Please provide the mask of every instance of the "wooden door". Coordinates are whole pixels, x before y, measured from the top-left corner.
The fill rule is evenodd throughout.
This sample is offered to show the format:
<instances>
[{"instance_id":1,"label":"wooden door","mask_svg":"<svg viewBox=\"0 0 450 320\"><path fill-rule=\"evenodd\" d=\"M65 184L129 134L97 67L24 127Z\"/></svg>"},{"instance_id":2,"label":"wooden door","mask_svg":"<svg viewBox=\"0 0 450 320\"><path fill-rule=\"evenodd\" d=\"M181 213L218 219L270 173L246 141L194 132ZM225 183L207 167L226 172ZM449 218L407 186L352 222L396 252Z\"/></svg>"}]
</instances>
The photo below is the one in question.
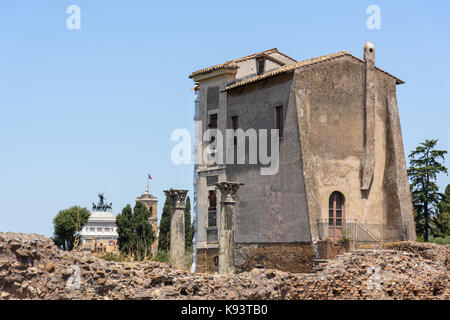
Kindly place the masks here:
<instances>
[{"instance_id":1,"label":"wooden door","mask_svg":"<svg viewBox=\"0 0 450 320\"><path fill-rule=\"evenodd\" d=\"M339 192L335 191L330 195L329 202L329 231L328 238L335 240L341 239L343 235L344 217L344 201L345 203L344 196Z\"/></svg>"}]
</instances>

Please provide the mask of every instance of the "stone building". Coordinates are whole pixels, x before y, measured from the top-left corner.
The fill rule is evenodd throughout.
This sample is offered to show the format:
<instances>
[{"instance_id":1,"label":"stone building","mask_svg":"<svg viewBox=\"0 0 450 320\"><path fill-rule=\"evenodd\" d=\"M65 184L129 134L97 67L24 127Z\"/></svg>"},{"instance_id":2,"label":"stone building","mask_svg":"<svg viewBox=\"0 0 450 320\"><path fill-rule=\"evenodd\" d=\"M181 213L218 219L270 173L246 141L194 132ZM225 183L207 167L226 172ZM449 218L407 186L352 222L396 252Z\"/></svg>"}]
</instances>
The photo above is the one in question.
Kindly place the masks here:
<instances>
[{"instance_id":1,"label":"stone building","mask_svg":"<svg viewBox=\"0 0 450 320\"><path fill-rule=\"evenodd\" d=\"M117 241L118 237L116 225L116 218L112 211L112 205L110 204L104 203L104 198L103 194L99 194L100 200L98 204L93 204L93 208L87 222L83 227L81 231L81 250L93 253L118 252L118 246Z\"/></svg>"},{"instance_id":2,"label":"stone building","mask_svg":"<svg viewBox=\"0 0 450 320\"><path fill-rule=\"evenodd\" d=\"M137 197L136 200L142 202L145 206L150 212L151 216L150 214L149 222L152 226L153 232L154 230L155 240L152 245L152 253L156 252L158 248L158 243L159 231L157 219L157 202L158 202L157 198L153 195L149 193L149 185L147 184L145 191L142 195Z\"/></svg>"},{"instance_id":3,"label":"stone building","mask_svg":"<svg viewBox=\"0 0 450 320\"><path fill-rule=\"evenodd\" d=\"M375 46L369 42L364 47L364 59L345 51L300 61L296 60L275 49L264 51L193 72L189 77L195 81L196 154L208 153L206 160L195 165L194 182L194 215L196 223L196 271L216 271L218 263L218 216L220 200L215 188L216 182L231 181L245 183L238 191L239 200L236 206L235 229L236 249L235 262L238 271L260 266L292 271L308 271L314 258L328 257L333 249L332 243L344 237L354 244L369 243L416 238L396 95L396 86L405 82L375 66ZM215 154L236 151L236 139L222 145L212 137L203 138L203 133L209 129L223 132L227 129L277 129L279 148L278 169L276 174L262 175L260 169L269 166L261 163L249 164L249 145L245 148L246 162L242 164L216 161ZM277 137L270 132L267 140Z\"/></svg>"}]
</instances>

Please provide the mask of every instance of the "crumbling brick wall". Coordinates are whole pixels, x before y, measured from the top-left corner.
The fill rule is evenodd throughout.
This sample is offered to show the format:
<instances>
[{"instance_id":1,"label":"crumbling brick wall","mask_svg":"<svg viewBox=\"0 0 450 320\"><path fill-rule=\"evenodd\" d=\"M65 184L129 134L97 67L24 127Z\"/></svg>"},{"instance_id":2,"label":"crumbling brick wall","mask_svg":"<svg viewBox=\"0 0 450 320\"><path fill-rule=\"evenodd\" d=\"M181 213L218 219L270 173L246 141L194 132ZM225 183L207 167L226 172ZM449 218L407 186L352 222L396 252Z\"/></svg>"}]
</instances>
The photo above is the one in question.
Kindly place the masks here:
<instances>
[{"instance_id":1,"label":"crumbling brick wall","mask_svg":"<svg viewBox=\"0 0 450 320\"><path fill-rule=\"evenodd\" d=\"M303 273L307 273L312 272L313 261L314 257L314 250L311 243L289 243L287 244L238 244L236 248L236 253L235 260L237 272L249 271L255 268L274 269L288 272Z\"/></svg>"},{"instance_id":2,"label":"crumbling brick wall","mask_svg":"<svg viewBox=\"0 0 450 320\"><path fill-rule=\"evenodd\" d=\"M317 241L317 254L318 254L317 258L320 259L333 259L337 256L344 253L348 252L350 249L350 243L341 241L333 241L328 239L321 241Z\"/></svg>"},{"instance_id":3,"label":"crumbling brick wall","mask_svg":"<svg viewBox=\"0 0 450 320\"><path fill-rule=\"evenodd\" d=\"M196 272L205 273L209 273L218 272L218 261L219 249L217 248L210 248L206 249L197 249L197 257Z\"/></svg>"},{"instance_id":4,"label":"crumbling brick wall","mask_svg":"<svg viewBox=\"0 0 450 320\"><path fill-rule=\"evenodd\" d=\"M185 270L177 269L168 264L149 261L141 262L118 262L106 261L87 253L59 251L51 240L42 236L6 233L0 233L0 300L17 299L253 299L386 299L450 299L448 262L450 253L450 246L441 246L433 244L407 243L390 244L388 249L357 250L340 255L326 264L322 271L315 273L291 273L270 269L255 269L235 275L227 275L204 273L191 273ZM278 248L287 255L292 248L265 245L256 252L264 249L271 254ZM72 268L80 270L78 287L72 286L78 282L68 281L73 277ZM312 253L305 245L304 252Z\"/></svg>"}]
</instances>

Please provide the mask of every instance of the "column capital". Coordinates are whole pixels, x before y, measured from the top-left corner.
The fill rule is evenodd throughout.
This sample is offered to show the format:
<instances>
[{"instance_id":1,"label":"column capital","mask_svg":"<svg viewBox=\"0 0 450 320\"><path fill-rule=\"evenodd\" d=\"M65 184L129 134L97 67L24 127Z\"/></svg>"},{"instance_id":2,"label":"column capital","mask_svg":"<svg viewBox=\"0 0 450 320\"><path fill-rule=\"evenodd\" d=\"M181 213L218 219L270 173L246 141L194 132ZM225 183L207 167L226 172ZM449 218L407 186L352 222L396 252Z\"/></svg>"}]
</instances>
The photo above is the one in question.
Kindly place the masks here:
<instances>
[{"instance_id":1,"label":"column capital","mask_svg":"<svg viewBox=\"0 0 450 320\"><path fill-rule=\"evenodd\" d=\"M168 197L170 198L171 205L176 208L185 207L185 201L187 194L188 190L176 189L172 189L172 188L168 190L164 190L164 194Z\"/></svg>"},{"instance_id":2,"label":"column capital","mask_svg":"<svg viewBox=\"0 0 450 320\"><path fill-rule=\"evenodd\" d=\"M236 195L237 191L241 185L245 185L243 183L233 182L220 182L215 184L216 188L222 192L222 197L221 201L224 202L232 203L236 202Z\"/></svg>"}]
</instances>

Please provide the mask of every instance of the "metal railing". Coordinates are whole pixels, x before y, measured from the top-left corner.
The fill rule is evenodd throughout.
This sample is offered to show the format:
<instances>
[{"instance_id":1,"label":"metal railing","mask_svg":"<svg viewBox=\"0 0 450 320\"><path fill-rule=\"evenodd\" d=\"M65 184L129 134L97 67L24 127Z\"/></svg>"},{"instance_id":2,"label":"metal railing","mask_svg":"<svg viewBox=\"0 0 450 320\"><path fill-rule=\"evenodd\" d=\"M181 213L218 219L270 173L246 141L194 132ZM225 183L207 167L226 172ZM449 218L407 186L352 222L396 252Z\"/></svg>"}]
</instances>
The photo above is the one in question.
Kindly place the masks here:
<instances>
[{"instance_id":1,"label":"metal railing","mask_svg":"<svg viewBox=\"0 0 450 320\"><path fill-rule=\"evenodd\" d=\"M351 240L355 241L368 242L390 241L407 240L407 231L408 229L406 225L398 224L364 224L355 219L351 220L345 220L340 233ZM328 220L317 220L317 226L319 239L322 240L333 238L332 229L328 224Z\"/></svg>"}]
</instances>

